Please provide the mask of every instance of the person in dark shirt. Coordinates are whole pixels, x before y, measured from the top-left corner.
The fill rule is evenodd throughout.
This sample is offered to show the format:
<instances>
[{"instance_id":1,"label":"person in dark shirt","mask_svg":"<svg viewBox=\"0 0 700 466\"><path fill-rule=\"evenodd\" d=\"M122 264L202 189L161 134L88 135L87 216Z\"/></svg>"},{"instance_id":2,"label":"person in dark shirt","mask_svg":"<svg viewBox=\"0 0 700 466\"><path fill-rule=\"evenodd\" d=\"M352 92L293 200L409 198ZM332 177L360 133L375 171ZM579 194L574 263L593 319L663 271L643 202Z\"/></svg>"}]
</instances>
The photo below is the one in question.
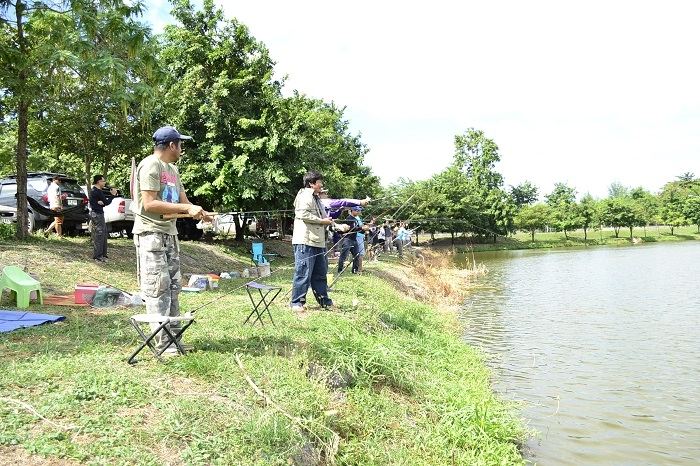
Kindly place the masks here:
<instances>
[{"instance_id":1,"label":"person in dark shirt","mask_svg":"<svg viewBox=\"0 0 700 466\"><path fill-rule=\"evenodd\" d=\"M349 231L345 233L341 245L341 252L339 257L337 270L338 274L342 273L344 266L345 259L351 254L352 273L358 273L360 270L360 251L358 245L357 234L365 232L369 230L369 226L363 224L360 218L361 206L350 207L350 215L346 216L345 223L350 226Z\"/></svg>"},{"instance_id":2,"label":"person in dark shirt","mask_svg":"<svg viewBox=\"0 0 700 466\"><path fill-rule=\"evenodd\" d=\"M106 262L107 256L107 234L103 208L110 203L113 198L108 201L103 191L106 184L104 176L98 174L93 177L93 186L89 196L89 200L91 211L91 216L93 227L93 240L94 246L93 259L97 262ZM110 192L113 196L117 196L117 190L111 187Z\"/></svg>"}]
</instances>

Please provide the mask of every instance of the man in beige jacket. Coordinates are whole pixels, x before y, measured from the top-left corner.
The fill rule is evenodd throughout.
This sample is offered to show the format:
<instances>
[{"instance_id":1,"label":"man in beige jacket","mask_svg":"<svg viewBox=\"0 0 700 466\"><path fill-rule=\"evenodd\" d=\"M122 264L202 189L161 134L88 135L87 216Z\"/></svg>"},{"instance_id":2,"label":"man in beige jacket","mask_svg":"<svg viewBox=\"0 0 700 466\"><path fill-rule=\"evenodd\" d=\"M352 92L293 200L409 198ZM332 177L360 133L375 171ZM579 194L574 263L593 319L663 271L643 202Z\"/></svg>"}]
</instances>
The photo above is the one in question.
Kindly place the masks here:
<instances>
[{"instance_id":1,"label":"man in beige jacket","mask_svg":"<svg viewBox=\"0 0 700 466\"><path fill-rule=\"evenodd\" d=\"M327 260L326 256L327 226L334 225L334 221L328 215L318 196L323 187L323 178L321 174L315 171L308 171L303 178L303 188L299 190L294 202L295 216L292 240L295 258L295 268L292 291L291 306L293 311L300 312L304 310L308 288L311 287L317 300L322 307L328 307L333 305L327 290Z\"/></svg>"}]
</instances>

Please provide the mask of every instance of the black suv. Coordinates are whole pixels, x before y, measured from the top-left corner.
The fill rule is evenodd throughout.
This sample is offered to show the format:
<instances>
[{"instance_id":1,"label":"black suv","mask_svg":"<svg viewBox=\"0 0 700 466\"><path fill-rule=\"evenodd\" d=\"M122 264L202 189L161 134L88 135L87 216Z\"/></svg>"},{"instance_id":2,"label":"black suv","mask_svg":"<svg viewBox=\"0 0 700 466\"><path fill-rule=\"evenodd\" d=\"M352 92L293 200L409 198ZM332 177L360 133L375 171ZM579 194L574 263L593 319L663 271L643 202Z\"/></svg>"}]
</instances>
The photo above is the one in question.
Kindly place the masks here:
<instances>
[{"instance_id":1,"label":"black suv","mask_svg":"<svg viewBox=\"0 0 700 466\"><path fill-rule=\"evenodd\" d=\"M47 190L54 177L59 177L63 180L60 186L63 208L71 208L79 205L83 205L85 222L80 221L64 219L63 229L65 233L72 236L83 232L86 228L86 221L89 216L88 209L88 198L84 194L76 180L63 174L46 172L30 172L27 176L27 196L32 198L44 207L49 208ZM16 195L17 191L17 182L14 174L0 180L0 205L16 209L17 205ZM34 232L47 225L52 221L52 217L43 215L28 205L28 211L29 233ZM15 214L10 217L3 217L2 221L6 223L18 221Z\"/></svg>"}]
</instances>

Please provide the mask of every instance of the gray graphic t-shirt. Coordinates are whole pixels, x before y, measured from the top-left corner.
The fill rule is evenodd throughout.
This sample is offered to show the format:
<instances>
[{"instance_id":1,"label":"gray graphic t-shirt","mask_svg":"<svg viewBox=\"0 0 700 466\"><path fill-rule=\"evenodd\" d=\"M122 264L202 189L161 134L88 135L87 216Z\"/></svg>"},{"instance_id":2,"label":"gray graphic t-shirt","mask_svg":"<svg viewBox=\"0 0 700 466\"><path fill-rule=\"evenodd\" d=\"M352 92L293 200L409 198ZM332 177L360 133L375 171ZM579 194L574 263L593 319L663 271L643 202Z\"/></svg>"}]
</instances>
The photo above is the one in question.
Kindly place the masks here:
<instances>
[{"instance_id":1,"label":"gray graphic t-shirt","mask_svg":"<svg viewBox=\"0 0 700 466\"><path fill-rule=\"evenodd\" d=\"M156 232L177 235L176 220L160 220L160 214L149 213L144 210L141 191L157 191L157 198L163 202L179 203L182 186L177 168L173 165L162 161L154 155L150 155L142 160L136 169L135 184L136 197L135 202L136 206L133 233L138 234L146 232Z\"/></svg>"}]
</instances>

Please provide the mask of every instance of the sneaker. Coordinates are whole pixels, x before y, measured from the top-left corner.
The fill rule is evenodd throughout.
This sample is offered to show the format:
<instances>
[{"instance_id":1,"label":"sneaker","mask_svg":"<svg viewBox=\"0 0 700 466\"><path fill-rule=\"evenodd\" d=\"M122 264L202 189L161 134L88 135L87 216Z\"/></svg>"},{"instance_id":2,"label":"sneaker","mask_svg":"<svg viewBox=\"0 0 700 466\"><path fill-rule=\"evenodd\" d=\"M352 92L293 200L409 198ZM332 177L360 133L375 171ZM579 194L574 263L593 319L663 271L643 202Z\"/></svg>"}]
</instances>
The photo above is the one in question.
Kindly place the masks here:
<instances>
[{"instance_id":1,"label":"sneaker","mask_svg":"<svg viewBox=\"0 0 700 466\"><path fill-rule=\"evenodd\" d=\"M107 258L108 257L104 256L100 258L100 261L104 263L105 263L109 262L107 260Z\"/></svg>"},{"instance_id":2,"label":"sneaker","mask_svg":"<svg viewBox=\"0 0 700 466\"><path fill-rule=\"evenodd\" d=\"M305 309L303 305L297 304L295 304L291 306L291 308L292 312L297 313L301 313L305 311Z\"/></svg>"},{"instance_id":3,"label":"sneaker","mask_svg":"<svg viewBox=\"0 0 700 466\"><path fill-rule=\"evenodd\" d=\"M94 258L96 259L92 259L97 263L99 264L103 263L103 260L100 258Z\"/></svg>"}]
</instances>

